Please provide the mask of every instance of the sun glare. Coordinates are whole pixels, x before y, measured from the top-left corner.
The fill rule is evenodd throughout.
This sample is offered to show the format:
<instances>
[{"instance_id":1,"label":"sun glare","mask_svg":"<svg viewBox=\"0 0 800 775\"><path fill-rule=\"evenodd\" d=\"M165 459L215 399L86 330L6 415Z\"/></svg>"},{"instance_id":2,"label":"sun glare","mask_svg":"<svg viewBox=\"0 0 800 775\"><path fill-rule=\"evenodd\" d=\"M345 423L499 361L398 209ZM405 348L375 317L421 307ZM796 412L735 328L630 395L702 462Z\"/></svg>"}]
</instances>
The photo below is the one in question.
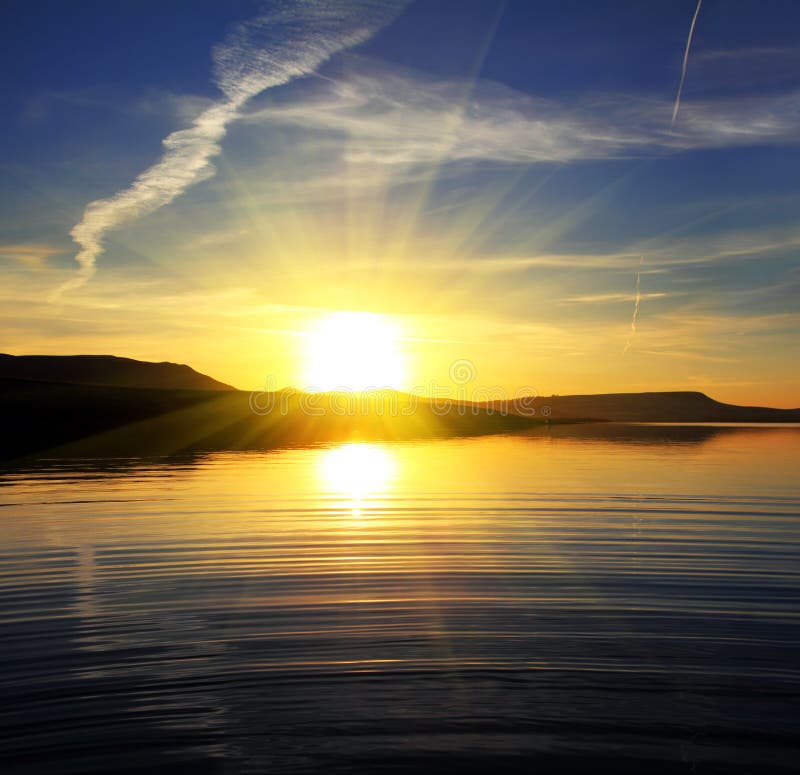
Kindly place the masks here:
<instances>
[{"instance_id":1,"label":"sun glare","mask_svg":"<svg viewBox=\"0 0 800 775\"><path fill-rule=\"evenodd\" d=\"M337 390L358 391L388 388L398 389L403 386L406 376L405 359L400 349L398 328L387 318L377 314L361 312L336 312L322 317L308 334L308 344L306 352L306 389L312 391L330 391Z\"/></svg>"},{"instance_id":2,"label":"sun glare","mask_svg":"<svg viewBox=\"0 0 800 775\"><path fill-rule=\"evenodd\" d=\"M337 493L353 500L355 505L365 498L377 494L386 489L395 473L395 460L386 448L380 445L363 443L351 443L326 450L320 459L320 471L325 488L330 492Z\"/></svg>"}]
</instances>

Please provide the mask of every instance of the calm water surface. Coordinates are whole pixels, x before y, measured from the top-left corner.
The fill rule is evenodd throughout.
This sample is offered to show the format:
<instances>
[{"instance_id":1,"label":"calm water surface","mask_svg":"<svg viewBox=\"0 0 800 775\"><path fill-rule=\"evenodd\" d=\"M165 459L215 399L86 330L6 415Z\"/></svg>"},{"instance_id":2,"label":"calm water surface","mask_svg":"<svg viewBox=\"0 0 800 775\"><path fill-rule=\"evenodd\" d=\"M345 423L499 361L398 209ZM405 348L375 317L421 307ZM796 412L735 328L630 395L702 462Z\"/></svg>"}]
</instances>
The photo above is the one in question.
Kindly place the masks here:
<instances>
[{"instance_id":1,"label":"calm water surface","mask_svg":"<svg viewBox=\"0 0 800 775\"><path fill-rule=\"evenodd\" d=\"M230 453L165 460L49 461L0 471L0 764L5 772L189 771L202 772L406 771L424 766L482 772L490 767L546 771L781 772L800 768L798 701L800 694L800 429L668 428L565 428L524 436L407 444L359 444L259 453Z\"/></svg>"}]
</instances>

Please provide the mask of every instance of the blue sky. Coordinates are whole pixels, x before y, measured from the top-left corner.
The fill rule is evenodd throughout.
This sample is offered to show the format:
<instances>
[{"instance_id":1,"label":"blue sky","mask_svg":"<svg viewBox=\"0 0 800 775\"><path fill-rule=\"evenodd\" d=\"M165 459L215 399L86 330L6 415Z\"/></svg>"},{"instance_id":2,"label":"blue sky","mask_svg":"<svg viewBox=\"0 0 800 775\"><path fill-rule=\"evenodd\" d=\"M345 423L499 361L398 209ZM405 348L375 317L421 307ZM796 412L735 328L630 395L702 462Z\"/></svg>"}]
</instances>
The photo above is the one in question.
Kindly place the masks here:
<instances>
[{"instance_id":1,"label":"blue sky","mask_svg":"<svg viewBox=\"0 0 800 775\"><path fill-rule=\"evenodd\" d=\"M800 228L797 224L800 163L800 5L794 2L703 1L692 41L678 117L670 124L695 2L540 2L483 0L386 2L48 2L7 0L0 8L4 116L0 131L0 270L3 290L2 350L13 352L109 352L153 359L185 360L243 388L271 369L281 383L295 380L292 354L297 332L318 309L365 309L400 316L422 349L420 373L466 353L492 382L534 384L543 392L694 388L730 399L800 405L797 353ZM191 133L162 167L165 139L187 128ZM637 273L641 291L635 333L631 328ZM133 181L154 169L137 192Z\"/></svg>"}]
</instances>

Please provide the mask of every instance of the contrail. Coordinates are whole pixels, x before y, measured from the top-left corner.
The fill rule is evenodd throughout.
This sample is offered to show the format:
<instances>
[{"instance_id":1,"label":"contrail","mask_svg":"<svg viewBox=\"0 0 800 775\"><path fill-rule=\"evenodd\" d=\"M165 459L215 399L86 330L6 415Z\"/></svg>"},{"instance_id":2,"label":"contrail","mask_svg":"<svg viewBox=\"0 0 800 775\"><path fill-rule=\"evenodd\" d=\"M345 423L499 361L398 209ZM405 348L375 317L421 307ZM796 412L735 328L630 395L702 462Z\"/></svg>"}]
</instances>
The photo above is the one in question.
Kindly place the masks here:
<instances>
[{"instance_id":1,"label":"contrail","mask_svg":"<svg viewBox=\"0 0 800 775\"><path fill-rule=\"evenodd\" d=\"M702 0L698 0L697 6L691 23L683 60L682 67L681 77L672 115L671 123L671 127L673 126L679 110L680 104L681 94L687 70L688 58L693 35L698 16L701 8Z\"/></svg>"},{"instance_id":2,"label":"contrail","mask_svg":"<svg viewBox=\"0 0 800 775\"><path fill-rule=\"evenodd\" d=\"M636 280L635 303L631 323L630 332L622 354L626 354L629 350L636 332L636 325L637 321L641 296L640 293L640 281L641 269L644 259L643 254L640 258L639 269L636 276Z\"/></svg>"},{"instance_id":3,"label":"contrail","mask_svg":"<svg viewBox=\"0 0 800 775\"><path fill-rule=\"evenodd\" d=\"M164 151L159 161L139 175L130 186L108 198L88 203L81 220L69 233L80 249L75 257L79 267L77 274L57 290L53 296L85 284L94 274L97 259L104 251L104 239L108 231L151 213L168 204L192 186L213 176L216 171L211 161L217 155L228 124L240 117L245 103L263 91L309 74L336 53L365 41L397 16L409 0L284 0L267 13L239 24L214 50L214 81L224 96L200 114L189 127L172 133L163 140Z\"/></svg>"}]
</instances>

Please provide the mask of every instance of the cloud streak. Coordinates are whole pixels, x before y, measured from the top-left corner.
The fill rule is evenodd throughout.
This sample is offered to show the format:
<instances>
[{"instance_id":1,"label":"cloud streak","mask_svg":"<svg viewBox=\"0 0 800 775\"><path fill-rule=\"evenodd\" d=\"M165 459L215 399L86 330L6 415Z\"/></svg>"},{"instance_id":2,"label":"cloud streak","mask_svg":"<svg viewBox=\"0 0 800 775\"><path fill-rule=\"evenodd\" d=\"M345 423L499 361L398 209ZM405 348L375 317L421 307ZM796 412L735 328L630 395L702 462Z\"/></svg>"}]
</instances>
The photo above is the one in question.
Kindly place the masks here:
<instances>
[{"instance_id":1,"label":"cloud streak","mask_svg":"<svg viewBox=\"0 0 800 775\"><path fill-rule=\"evenodd\" d=\"M50 245L38 243L18 243L16 244L0 244L0 259L5 260L14 261L33 269L40 269L49 258L62 252L59 248Z\"/></svg>"},{"instance_id":2,"label":"cloud streak","mask_svg":"<svg viewBox=\"0 0 800 775\"><path fill-rule=\"evenodd\" d=\"M190 187L215 175L212 159L220 152L220 143L229 124L240 117L242 109L249 100L263 91L309 74L336 53L365 41L396 16L405 4L405 0L348 0L344 2L304 2L300 0L285 0L265 14L239 24L214 51L214 81L225 97L204 110L189 127L169 134L163 141L164 151L160 160L137 177L129 187L108 198L92 202L86 207L83 218L69 233L80 248L75 258L80 267L77 274L57 290L56 295L84 284L94 274L97 259L103 251L105 235L111 230L155 211L171 202Z\"/></svg>"},{"instance_id":3,"label":"cloud streak","mask_svg":"<svg viewBox=\"0 0 800 775\"><path fill-rule=\"evenodd\" d=\"M658 299L667 297L668 294L664 292L657 292L646 294L639 294L639 275L642 273L637 273L637 286L634 294L616 293L611 293L591 294L567 297L564 301L570 303L611 303L637 301L644 299Z\"/></svg>"},{"instance_id":4,"label":"cloud streak","mask_svg":"<svg viewBox=\"0 0 800 775\"><path fill-rule=\"evenodd\" d=\"M680 107L681 95L686 75L690 49L695 27L700 11L702 0L698 0L698 2L690 27L682 64L681 77L673 109L671 121L671 126L674 125Z\"/></svg>"},{"instance_id":5,"label":"cloud streak","mask_svg":"<svg viewBox=\"0 0 800 775\"><path fill-rule=\"evenodd\" d=\"M644 261L644 256L642 255L640 259L639 270L637 271L636 278L634 308L630 328L630 332L622 354L626 354L629 350L636 333L636 327L641 299L640 286L641 269Z\"/></svg>"},{"instance_id":6,"label":"cloud streak","mask_svg":"<svg viewBox=\"0 0 800 775\"><path fill-rule=\"evenodd\" d=\"M520 164L645 157L654 154L765 144L796 144L800 138L800 91L684 101L679 130L666 129L673 106L670 101L638 95L612 94L589 97L565 103L537 98L485 79L470 86L470 101L463 105L464 81L436 80L353 58L347 76L312 83L292 94L292 100L269 99L249 110L243 120L254 126L282 125L300 128L330 141L331 158L338 148L347 164L386 168L481 160ZM453 127L445 134L443 126Z\"/></svg>"}]
</instances>

